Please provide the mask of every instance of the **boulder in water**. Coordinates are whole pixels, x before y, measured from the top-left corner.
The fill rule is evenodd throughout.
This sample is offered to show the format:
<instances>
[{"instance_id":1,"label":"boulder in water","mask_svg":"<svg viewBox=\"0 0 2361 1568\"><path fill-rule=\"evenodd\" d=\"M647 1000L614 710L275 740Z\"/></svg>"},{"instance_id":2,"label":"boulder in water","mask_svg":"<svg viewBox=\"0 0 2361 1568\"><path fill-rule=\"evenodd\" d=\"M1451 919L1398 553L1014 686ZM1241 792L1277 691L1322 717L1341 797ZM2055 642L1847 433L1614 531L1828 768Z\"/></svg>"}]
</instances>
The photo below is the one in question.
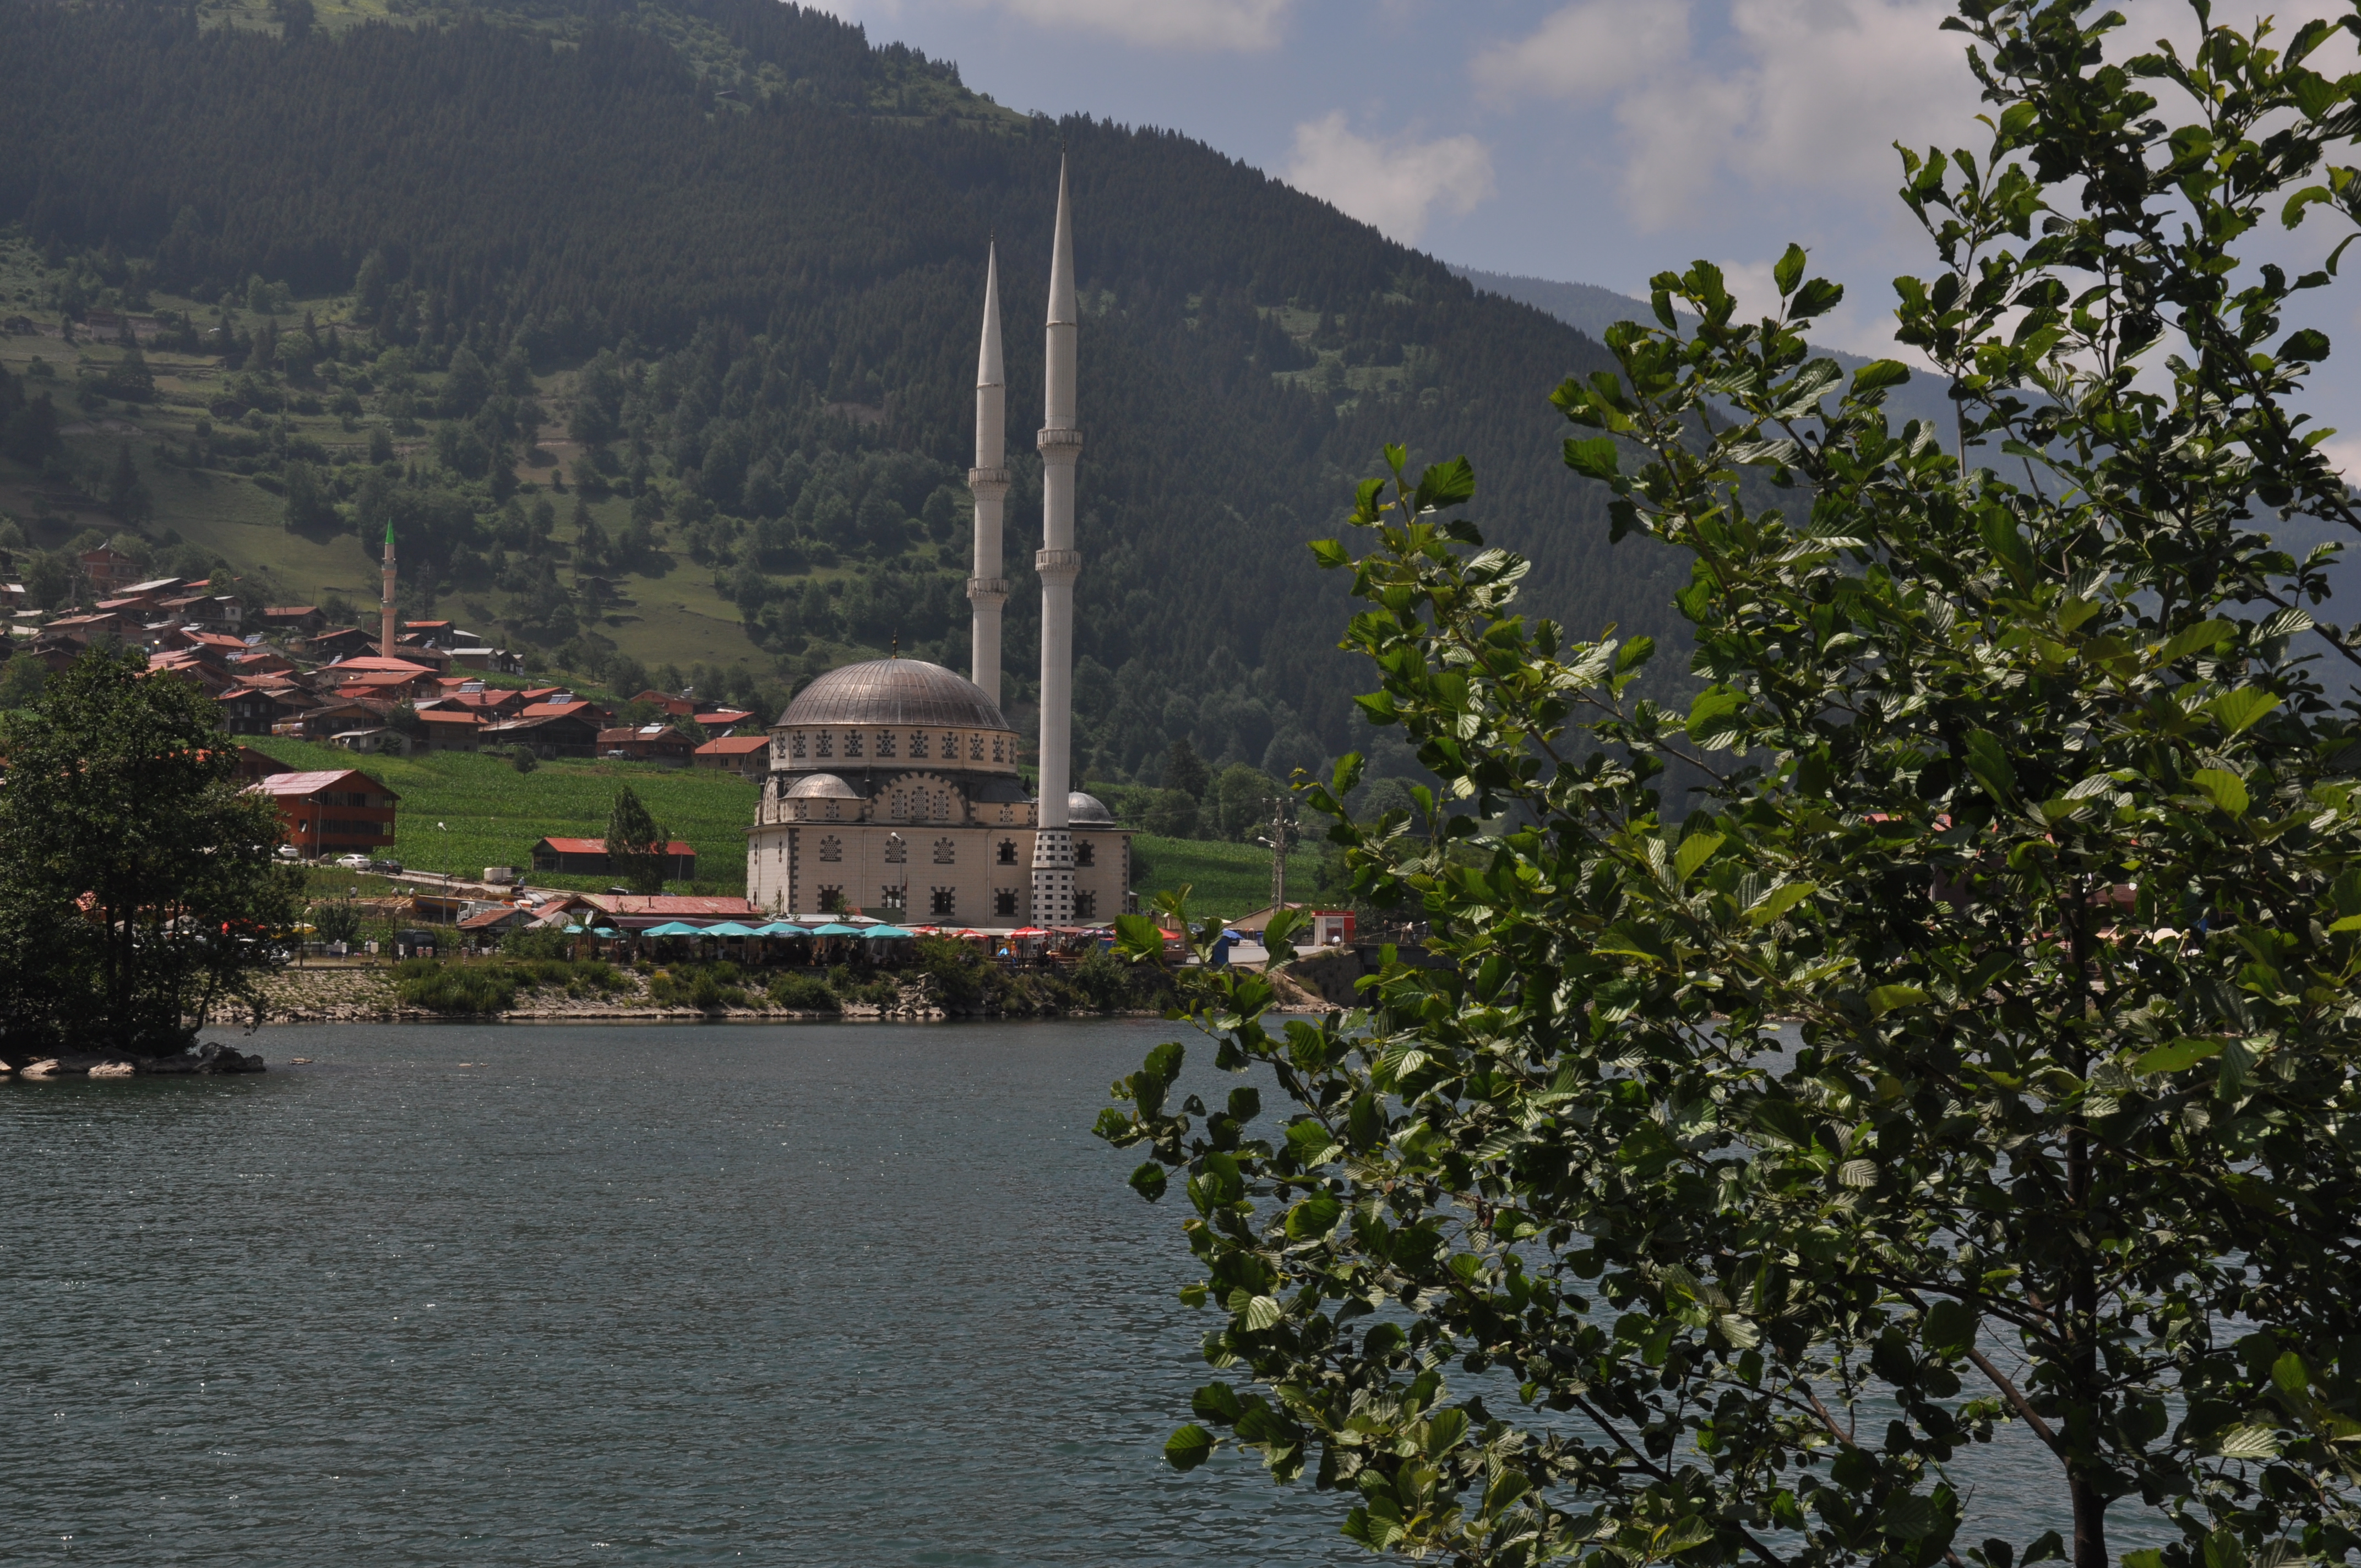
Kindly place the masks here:
<instances>
[{"instance_id":1,"label":"boulder in water","mask_svg":"<svg viewBox=\"0 0 2361 1568\"><path fill-rule=\"evenodd\" d=\"M121 1060L101 1062L88 1069L88 1076L94 1079L126 1079L133 1076L136 1070L132 1062Z\"/></svg>"},{"instance_id":2,"label":"boulder in water","mask_svg":"<svg viewBox=\"0 0 2361 1568\"><path fill-rule=\"evenodd\" d=\"M21 1069L21 1075L27 1079L44 1080L57 1076L61 1070L60 1063L54 1058L45 1058L29 1062Z\"/></svg>"}]
</instances>

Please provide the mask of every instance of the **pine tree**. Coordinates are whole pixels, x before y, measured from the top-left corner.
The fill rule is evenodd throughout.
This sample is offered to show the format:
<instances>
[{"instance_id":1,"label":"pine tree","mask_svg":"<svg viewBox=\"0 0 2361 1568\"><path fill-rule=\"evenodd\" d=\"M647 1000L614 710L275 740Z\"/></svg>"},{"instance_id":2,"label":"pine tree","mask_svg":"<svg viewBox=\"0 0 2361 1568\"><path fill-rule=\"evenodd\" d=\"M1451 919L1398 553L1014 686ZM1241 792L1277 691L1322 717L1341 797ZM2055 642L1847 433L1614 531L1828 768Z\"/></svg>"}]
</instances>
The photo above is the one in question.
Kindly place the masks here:
<instances>
[{"instance_id":1,"label":"pine tree","mask_svg":"<svg viewBox=\"0 0 2361 1568\"><path fill-rule=\"evenodd\" d=\"M605 839L610 871L621 883L639 894L660 894L663 888L664 850L668 837L633 790L624 784L614 796Z\"/></svg>"}]
</instances>

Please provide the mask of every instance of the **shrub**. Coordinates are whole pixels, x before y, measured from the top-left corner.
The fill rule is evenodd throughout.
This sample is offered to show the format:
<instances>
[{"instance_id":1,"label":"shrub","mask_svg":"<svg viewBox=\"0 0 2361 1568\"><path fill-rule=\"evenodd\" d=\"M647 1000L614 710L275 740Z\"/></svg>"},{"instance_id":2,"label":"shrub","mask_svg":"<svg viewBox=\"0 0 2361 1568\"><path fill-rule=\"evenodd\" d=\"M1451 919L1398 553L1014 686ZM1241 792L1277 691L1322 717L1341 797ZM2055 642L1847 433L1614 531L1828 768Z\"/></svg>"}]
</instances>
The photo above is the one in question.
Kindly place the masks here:
<instances>
[{"instance_id":1,"label":"shrub","mask_svg":"<svg viewBox=\"0 0 2361 1568\"><path fill-rule=\"evenodd\" d=\"M769 981L768 993L774 1005L781 1008L800 1011L835 1012L840 1010L838 1000L826 981L819 976L790 971L777 974Z\"/></svg>"},{"instance_id":2,"label":"shrub","mask_svg":"<svg viewBox=\"0 0 2361 1568\"><path fill-rule=\"evenodd\" d=\"M433 959L412 959L398 963L394 970L397 995L407 1004L446 1014L489 1014L507 1011L515 1004L516 977L506 966L491 965L459 966Z\"/></svg>"}]
</instances>

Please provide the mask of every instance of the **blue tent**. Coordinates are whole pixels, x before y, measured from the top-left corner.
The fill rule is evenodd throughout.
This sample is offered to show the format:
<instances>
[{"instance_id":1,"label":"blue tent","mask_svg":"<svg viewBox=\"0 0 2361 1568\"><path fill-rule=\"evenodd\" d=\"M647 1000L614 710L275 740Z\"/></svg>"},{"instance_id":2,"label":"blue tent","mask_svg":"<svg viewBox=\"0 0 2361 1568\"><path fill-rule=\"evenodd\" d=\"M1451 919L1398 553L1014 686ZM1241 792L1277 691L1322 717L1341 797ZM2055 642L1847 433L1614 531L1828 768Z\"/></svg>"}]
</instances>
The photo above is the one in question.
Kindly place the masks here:
<instances>
[{"instance_id":1,"label":"blue tent","mask_svg":"<svg viewBox=\"0 0 2361 1568\"><path fill-rule=\"evenodd\" d=\"M724 922L704 928L701 934L708 937L729 938L751 937L756 934L753 929L737 922Z\"/></svg>"},{"instance_id":2,"label":"blue tent","mask_svg":"<svg viewBox=\"0 0 2361 1568\"><path fill-rule=\"evenodd\" d=\"M862 933L866 938L873 939L910 938L913 935L910 931L889 926L875 926L868 928Z\"/></svg>"}]
</instances>

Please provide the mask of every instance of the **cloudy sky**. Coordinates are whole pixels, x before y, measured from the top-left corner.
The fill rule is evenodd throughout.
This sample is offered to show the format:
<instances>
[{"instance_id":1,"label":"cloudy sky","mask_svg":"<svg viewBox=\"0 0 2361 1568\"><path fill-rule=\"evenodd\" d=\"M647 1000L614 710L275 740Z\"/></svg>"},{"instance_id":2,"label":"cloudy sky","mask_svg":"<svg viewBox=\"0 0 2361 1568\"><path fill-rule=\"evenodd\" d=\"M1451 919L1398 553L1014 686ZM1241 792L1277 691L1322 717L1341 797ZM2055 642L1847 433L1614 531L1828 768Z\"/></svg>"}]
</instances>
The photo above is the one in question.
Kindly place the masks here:
<instances>
[{"instance_id":1,"label":"cloudy sky","mask_svg":"<svg viewBox=\"0 0 2361 1568\"><path fill-rule=\"evenodd\" d=\"M1891 278L1931 266L1922 236L1893 194L1900 181L1893 143L1982 146L1979 104L1959 36L1938 30L1949 6L1929 0L821 0L881 40L896 39L958 62L968 84L1016 109L1071 112L1176 128L1266 170L1446 260L1485 269L1601 284L1638 294L1652 272L1705 257L1729 269L1743 299L1767 294L1770 262L1794 239L1813 252L1815 268L1849 286L1843 312L1817 336L1866 354L1890 349ZM2322 326L2352 341L2355 364L2334 366L2339 389L2361 392L2361 292L2348 288ZM2131 0L2129 39L2191 32L2181 0ZM2331 224L2315 216L2296 250L2324 252ZM2283 18L2327 9L2332 0L2294 0L2277 8Z\"/></svg>"}]
</instances>

